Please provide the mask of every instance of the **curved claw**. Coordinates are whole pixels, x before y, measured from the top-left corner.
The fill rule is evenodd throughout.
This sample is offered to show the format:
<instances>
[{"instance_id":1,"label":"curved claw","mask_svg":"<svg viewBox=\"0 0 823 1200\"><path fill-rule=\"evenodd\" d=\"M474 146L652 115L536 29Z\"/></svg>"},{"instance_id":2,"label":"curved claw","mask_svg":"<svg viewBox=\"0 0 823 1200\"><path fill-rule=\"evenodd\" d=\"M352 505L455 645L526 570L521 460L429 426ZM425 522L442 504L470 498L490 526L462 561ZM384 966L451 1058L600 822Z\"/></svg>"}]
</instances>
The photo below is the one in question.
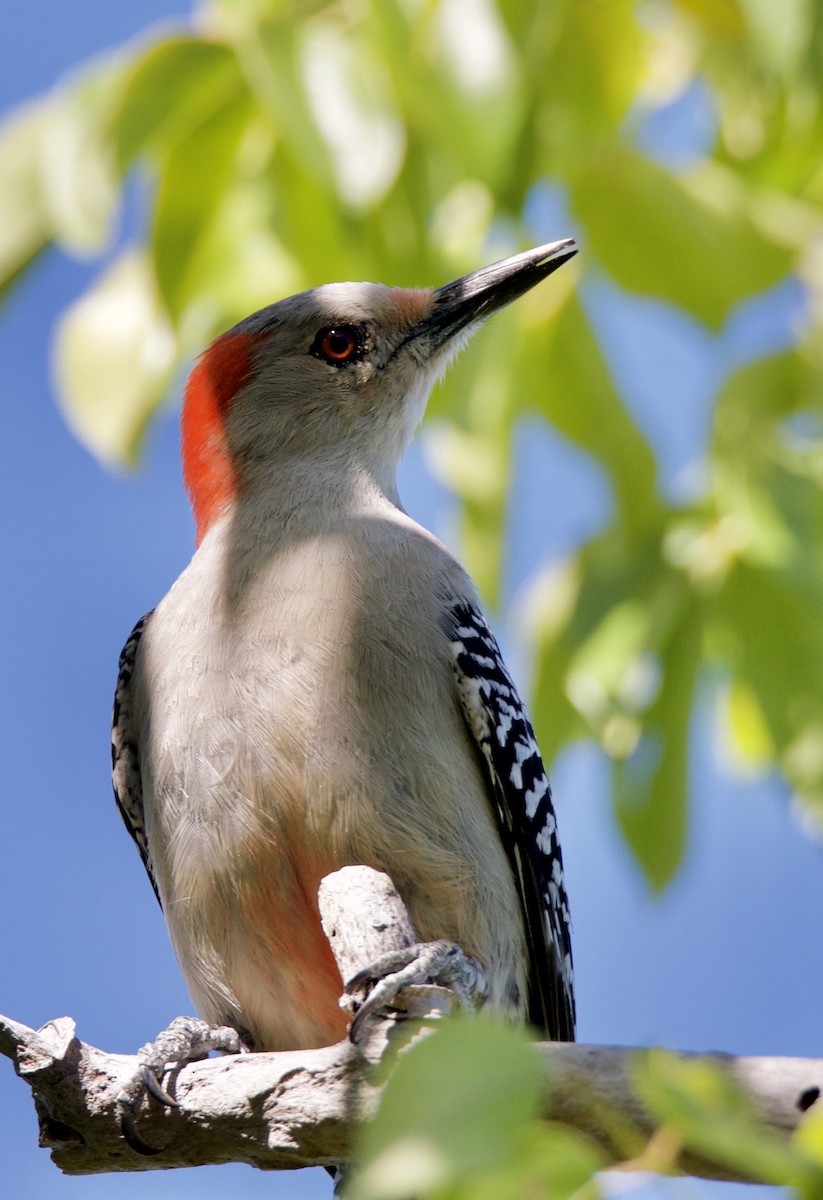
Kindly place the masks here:
<instances>
[{"instance_id":1,"label":"curved claw","mask_svg":"<svg viewBox=\"0 0 823 1200\"><path fill-rule=\"evenodd\" d=\"M153 1071L149 1067L144 1065L140 1071L140 1076L144 1085L151 1095L161 1103L169 1107L176 1108L180 1107L179 1103L164 1087Z\"/></svg>"},{"instance_id":2,"label":"curved claw","mask_svg":"<svg viewBox=\"0 0 823 1200\"><path fill-rule=\"evenodd\" d=\"M162 1078L166 1068L175 1064L179 1067L204 1058L213 1050L229 1053L241 1053L245 1051L240 1035L234 1028L225 1026L214 1027L197 1018L179 1017L153 1042L143 1047L139 1053L140 1065L130 1080L126 1082L118 1097L121 1132L125 1141L135 1152L144 1156L157 1156L167 1147L154 1147L144 1141L136 1131L134 1112L145 1090L165 1107L179 1109L182 1105L163 1087Z\"/></svg>"},{"instance_id":3,"label":"curved claw","mask_svg":"<svg viewBox=\"0 0 823 1200\"><path fill-rule=\"evenodd\" d=\"M386 975L375 985L364 999L350 1023L349 1028L349 1039L354 1045L359 1042L367 1019L381 1008L389 1004L403 987L413 980L403 980L403 971L398 971ZM362 972L353 978L358 979Z\"/></svg>"},{"instance_id":4,"label":"curved claw","mask_svg":"<svg viewBox=\"0 0 823 1200\"><path fill-rule=\"evenodd\" d=\"M133 1115L129 1112L123 1112L120 1119L120 1128L123 1138L132 1150L145 1157L153 1157L163 1152L167 1147L154 1147L144 1141L136 1131Z\"/></svg>"}]
</instances>

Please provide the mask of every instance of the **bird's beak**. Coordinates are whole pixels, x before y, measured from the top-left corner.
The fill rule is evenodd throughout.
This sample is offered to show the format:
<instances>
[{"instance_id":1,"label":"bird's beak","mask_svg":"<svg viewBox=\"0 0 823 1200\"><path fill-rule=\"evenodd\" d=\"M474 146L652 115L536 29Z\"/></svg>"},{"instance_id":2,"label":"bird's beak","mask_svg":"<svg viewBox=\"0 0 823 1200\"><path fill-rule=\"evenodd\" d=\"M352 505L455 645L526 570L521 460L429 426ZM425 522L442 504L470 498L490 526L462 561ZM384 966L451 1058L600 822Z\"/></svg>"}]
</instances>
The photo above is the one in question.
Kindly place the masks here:
<instances>
[{"instance_id":1,"label":"bird's beak","mask_svg":"<svg viewBox=\"0 0 823 1200\"><path fill-rule=\"evenodd\" d=\"M566 239L539 247L505 259L464 276L435 290L433 308L416 332L428 334L432 350L443 345L465 327L486 318L523 294L562 265L578 252L574 239Z\"/></svg>"}]
</instances>

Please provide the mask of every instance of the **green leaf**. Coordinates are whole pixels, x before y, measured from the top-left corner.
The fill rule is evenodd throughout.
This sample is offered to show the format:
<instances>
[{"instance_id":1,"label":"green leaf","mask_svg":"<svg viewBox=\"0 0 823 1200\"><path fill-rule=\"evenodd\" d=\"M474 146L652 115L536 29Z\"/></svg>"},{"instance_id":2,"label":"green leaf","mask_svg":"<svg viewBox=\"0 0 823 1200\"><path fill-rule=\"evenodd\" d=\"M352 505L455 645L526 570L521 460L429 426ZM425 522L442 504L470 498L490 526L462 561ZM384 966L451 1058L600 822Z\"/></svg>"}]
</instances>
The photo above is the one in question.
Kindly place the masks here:
<instances>
[{"instance_id":1,"label":"green leaf","mask_svg":"<svg viewBox=\"0 0 823 1200\"><path fill-rule=\"evenodd\" d=\"M574 1197L578 1200L600 1200L602 1192L594 1173L606 1167L605 1157L597 1146L579 1132L562 1126L539 1122L533 1122L524 1128L522 1140L515 1154L500 1168L469 1173L449 1187L446 1192L438 1188L436 1200L502 1200L523 1200L530 1197L557 1200Z\"/></svg>"},{"instance_id":2,"label":"green leaf","mask_svg":"<svg viewBox=\"0 0 823 1200\"><path fill-rule=\"evenodd\" d=\"M557 172L559 163L569 156L576 157L578 146L618 129L632 106L645 71L647 30L632 0L611 0L607 3L589 4L568 0L553 4L519 4L508 2L501 5L520 52L521 70L529 82L529 95L536 105L536 136L534 146L538 159L537 179Z\"/></svg>"},{"instance_id":3,"label":"green leaf","mask_svg":"<svg viewBox=\"0 0 823 1200\"><path fill-rule=\"evenodd\" d=\"M363 1130L358 1159L361 1164L352 1182L351 1195L361 1200L404 1200L458 1183L465 1174L499 1170L517 1156L523 1146L524 1128L536 1115L542 1087L541 1061L523 1032L485 1017L450 1017L399 1057L374 1121Z\"/></svg>"},{"instance_id":4,"label":"green leaf","mask_svg":"<svg viewBox=\"0 0 823 1200\"><path fill-rule=\"evenodd\" d=\"M771 571L740 561L730 571L715 604L718 619L712 631L714 652L730 666L734 675L752 690L777 750L778 761L797 798L805 804L811 828L823 829L823 688L823 632L820 621L821 589L798 585L798 580L785 572Z\"/></svg>"},{"instance_id":5,"label":"green leaf","mask_svg":"<svg viewBox=\"0 0 823 1200\"><path fill-rule=\"evenodd\" d=\"M262 181L232 181L219 198L216 208L192 250L186 269L185 287L187 294L199 300L186 310L185 323L180 332L188 347L197 349L210 341L215 335L254 311L307 286L307 280L300 264L276 235L271 215L271 193Z\"/></svg>"},{"instance_id":6,"label":"green leaf","mask_svg":"<svg viewBox=\"0 0 823 1200\"><path fill-rule=\"evenodd\" d=\"M659 1121L680 1136L686 1146L742 1177L754 1181L783 1185L799 1182L807 1176L807 1164L791 1150L787 1142L762 1124L757 1118L751 1101L734 1079L729 1069L709 1062L683 1059L661 1049L638 1054L633 1067L633 1082L640 1097Z\"/></svg>"},{"instance_id":7,"label":"green leaf","mask_svg":"<svg viewBox=\"0 0 823 1200\"><path fill-rule=\"evenodd\" d=\"M720 39L731 39L735 41L741 39L745 31L745 23L741 12L739 0L675 0L676 6L684 10L688 17L694 18L706 25L707 29Z\"/></svg>"},{"instance_id":8,"label":"green leaf","mask_svg":"<svg viewBox=\"0 0 823 1200\"><path fill-rule=\"evenodd\" d=\"M178 318L193 294L190 272L193 259L209 229L209 223L218 209L234 173L238 145L252 113L252 101L247 92L241 91L225 101L218 111L211 114L167 154L158 189L152 243L156 275L161 294L173 317Z\"/></svg>"},{"instance_id":9,"label":"green leaf","mask_svg":"<svg viewBox=\"0 0 823 1200\"><path fill-rule=\"evenodd\" d=\"M537 576L526 598L526 621L538 645L534 715L541 747L549 759L556 754L564 743L586 735L595 735L610 756L625 759L640 739L646 712L658 692L661 665L658 650L669 638L672 623L680 610L682 585L661 560L659 550L659 531L653 530L642 542L631 541L617 524L586 545L574 558L560 565L552 564Z\"/></svg>"},{"instance_id":10,"label":"green leaf","mask_svg":"<svg viewBox=\"0 0 823 1200\"><path fill-rule=\"evenodd\" d=\"M54 120L59 101L49 97L14 111L0 126L0 288L9 287L41 249L48 243L53 233L52 221L43 194L41 167L42 145L47 128Z\"/></svg>"},{"instance_id":11,"label":"green leaf","mask_svg":"<svg viewBox=\"0 0 823 1200\"><path fill-rule=\"evenodd\" d=\"M783 0L778 8L768 0L739 0L740 8L745 16L757 55L774 73L789 79L797 75L808 49L809 42L815 35L814 21L816 5L810 0Z\"/></svg>"},{"instance_id":12,"label":"green leaf","mask_svg":"<svg viewBox=\"0 0 823 1200\"><path fill-rule=\"evenodd\" d=\"M152 45L132 67L119 102L111 119L111 129L120 170L124 172L138 156L147 152L157 155L180 143L189 132L199 128L241 89L241 74L237 60L230 48L215 42L192 37L172 37Z\"/></svg>"},{"instance_id":13,"label":"green leaf","mask_svg":"<svg viewBox=\"0 0 823 1200\"><path fill-rule=\"evenodd\" d=\"M433 401L439 411L455 409L455 420L443 420L429 430L426 442L427 459L435 475L463 499L461 530L463 555L485 599L495 607L498 601L501 580L508 487L511 469L512 426L511 411L519 397L509 354L512 342L517 340L516 314L508 312L484 329L468 354L460 360L447 384Z\"/></svg>"},{"instance_id":14,"label":"green leaf","mask_svg":"<svg viewBox=\"0 0 823 1200\"><path fill-rule=\"evenodd\" d=\"M263 111L267 112L279 134L288 141L292 154L317 183L335 193L335 177L331 155L312 112L303 76L304 27L287 17L275 18L262 22L253 33L238 42L238 51L251 88Z\"/></svg>"},{"instance_id":15,"label":"green leaf","mask_svg":"<svg viewBox=\"0 0 823 1200\"><path fill-rule=\"evenodd\" d=\"M117 71L99 71L74 85L14 111L0 126L0 290L10 285L38 253L55 237L69 250L84 254L100 250L110 237L118 200L108 150L100 132L99 112L118 85Z\"/></svg>"},{"instance_id":16,"label":"green leaf","mask_svg":"<svg viewBox=\"0 0 823 1200\"><path fill-rule=\"evenodd\" d=\"M715 612L722 622L722 630L717 631L717 647L736 674L753 689L774 740L783 749L800 730L810 723L823 723L823 633L820 620L819 597L802 595L784 574L759 568L741 561L732 568L715 602Z\"/></svg>"},{"instance_id":17,"label":"green leaf","mask_svg":"<svg viewBox=\"0 0 823 1200\"><path fill-rule=\"evenodd\" d=\"M818 1110L816 1103L803 1119L792 1137L792 1144L803 1156L808 1158L815 1169L811 1182L812 1186L804 1189L804 1195L813 1196L818 1200L823 1194L823 1116Z\"/></svg>"},{"instance_id":18,"label":"green leaf","mask_svg":"<svg viewBox=\"0 0 823 1200\"><path fill-rule=\"evenodd\" d=\"M551 763L564 744L591 733L580 712L571 702L565 686L573 650L573 634L577 605L586 576L582 554L563 562L550 564L535 575L525 590L522 604L523 624L533 650L532 657L534 673L531 702L532 717L543 756L547 763Z\"/></svg>"},{"instance_id":19,"label":"green leaf","mask_svg":"<svg viewBox=\"0 0 823 1200\"><path fill-rule=\"evenodd\" d=\"M301 247L300 258L308 285L333 280L366 277L366 265L374 251L368 231L359 224L348 210L341 211L336 195L329 188L318 183L313 172L307 170L301 157L294 153L289 143L281 141L276 145L270 167L261 182L266 189L273 205L273 221L286 247Z\"/></svg>"},{"instance_id":20,"label":"green leaf","mask_svg":"<svg viewBox=\"0 0 823 1200\"><path fill-rule=\"evenodd\" d=\"M592 455L603 465L610 477L623 530L631 540L644 538L650 527L659 521L660 506L656 496L656 471L653 453L619 398L585 312L577 296L572 293L561 308L555 320L529 333L529 355L517 364L517 387L525 408L532 408L547 416L558 431Z\"/></svg>"},{"instance_id":21,"label":"green leaf","mask_svg":"<svg viewBox=\"0 0 823 1200\"><path fill-rule=\"evenodd\" d=\"M599 1147L579 1132L564 1126L549 1124L533 1125L532 1134L522 1154L522 1162L517 1164L516 1176L519 1184L515 1194L518 1200L526 1196L539 1196L541 1192L555 1200L576 1196L580 1200L599 1200L602 1191L593 1175L606 1167L605 1156Z\"/></svg>"},{"instance_id":22,"label":"green leaf","mask_svg":"<svg viewBox=\"0 0 823 1200\"><path fill-rule=\"evenodd\" d=\"M697 599L678 598L676 586L665 590L657 599L667 621L673 612L678 614L671 625L666 643L659 649L661 684L657 699L642 720L642 732L636 746L626 758L616 760L613 769L616 814L623 833L650 885L657 892L669 882L681 864L686 847L688 800L689 735L697 674L701 658L704 613Z\"/></svg>"},{"instance_id":23,"label":"green leaf","mask_svg":"<svg viewBox=\"0 0 823 1200\"><path fill-rule=\"evenodd\" d=\"M754 691L741 680L736 679L726 690L722 697L720 713L725 734L724 741L728 748L733 762L743 774L760 773L773 764L775 753L774 743Z\"/></svg>"},{"instance_id":24,"label":"green leaf","mask_svg":"<svg viewBox=\"0 0 823 1200\"><path fill-rule=\"evenodd\" d=\"M334 168L337 193L344 204L355 210L373 209L393 185L404 158L405 140L403 125L395 108L395 101L381 56L370 54L368 42L353 31L349 31L337 20L318 21L306 27L302 45L294 47L309 104L311 119L323 138ZM298 115L293 109L294 97L289 97L292 122ZM268 56L272 56L273 46L268 42Z\"/></svg>"},{"instance_id":25,"label":"green leaf","mask_svg":"<svg viewBox=\"0 0 823 1200\"><path fill-rule=\"evenodd\" d=\"M658 540L650 538L641 546L630 546L615 527L585 547L575 562L544 572L532 588L528 603L528 622L538 641L534 715L541 745L549 758L568 742L584 734L595 735L615 763L613 771L618 818L634 854L653 887L662 888L681 862L686 837L688 733L695 677L700 661L703 618L685 583L660 557Z\"/></svg>"},{"instance_id":26,"label":"green leaf","mask_svg":"<svg viewBox=\"0 0 823 1200\"><path fill-rule=\"evenodd\" d=\"M120 199L112 150L106 134L104 115L119 95L122 87L122 69L116 63L85 75L69 89L57 96L52 121L45 127L41 153L43 199L51 218L55 239L71 252L84 255L98 253L111 241Z\"/></svg>"},{"instance_id":27,"label":"green leaf","mask_svg":"<svg viewBox=\"0 0 823 1200\"><path fill-rule=\"evenodd\" d=\"M745 298L784 279L793 265L794 254L784 245L776 243L756 226L743 206L746 197L737 190L731 196L722 185L727 176L705 173L691 182L671 174L636 153L615 144L597 146L568 176L573 210L585 227L586 243L615 281L629 291L655 296L683 307L715 330L722 325L735 305Z\"/></svg>"},{"instance_id":28,"label":"green leaf","mask_svg":"<svg viewBox=\"0 0 823 1200\"><path fill-rule=\"evenodd\" d=\"M774 422L812 403L823 410L823 381L807 360L796 350L747 363L732 374L724 384L715 408L714 430L715 440L713 449L725 453L745 466L756 455L775 451L763 435L775 430Z\"/></svg>"},{"instance_id":29,"label":"green leaf","mask_svg":"<svg viewBox=\"0 0 823 1200\"><path fill-rule=\"evenodd\" d=\"M59 323L56 340L55 361L58 396L67 421L81 441L102 460L113 465L134 465L147 420L162 400L172 374L176 353L174 336L158 300L152 272L146 257L138 251L129 251L122 255L87 293L66 310Z\"/></svg>"}]
</instances>

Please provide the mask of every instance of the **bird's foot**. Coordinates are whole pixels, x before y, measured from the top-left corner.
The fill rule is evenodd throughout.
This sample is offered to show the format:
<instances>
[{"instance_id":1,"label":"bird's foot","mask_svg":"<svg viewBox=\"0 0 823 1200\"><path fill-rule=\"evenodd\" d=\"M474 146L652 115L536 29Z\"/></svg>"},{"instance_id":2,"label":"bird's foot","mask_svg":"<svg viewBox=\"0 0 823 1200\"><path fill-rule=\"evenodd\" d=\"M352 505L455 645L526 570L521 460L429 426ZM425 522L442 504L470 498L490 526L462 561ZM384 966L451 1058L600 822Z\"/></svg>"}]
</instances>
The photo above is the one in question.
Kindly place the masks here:
<instances>
[{"instance_id":1,"label":"bird's foot","mask_svg":"<svg viewBox=\"0 0 823 1200\"><path fill-rule=\"evenodd\" d=\"M154 1156L164 1149L151 1146L140 1137L135 1128L134 1113L146 1091L166 1107L179 1107L179 1103L163 1085L163 1077L170 1067L181 1068L189 1063L205 1059L211 1051L235 1054L247 1051L238 1032L231 1027L210 1025L201 1019L192 1017L177 1017L154 1041L143 1046L138 1053L139 1068L124 1085L117 1097L121 1131L125 1140L132 1149L145 1156Z\"/></svg>"},{"instance_id":2,"label":"bird's foot","mask_svg":"<svg viewBox=\"0 0 823 1200\"><path fill-rule=\"evenodd\" d=\"M389 1007L402 989L412 985L429 983L438 984L451 990L462 1007L472 1008L487 995L487 981L485 972L478 960L465 954L455 943L443 940L421 943L385 953L362 969L346 982L344 999L360 992L365 993L363 999L359 1001L349 1029L349 1037L354 1044L359 1041L368 1018L382 1009Z\"/></svg>"}]
</instances>

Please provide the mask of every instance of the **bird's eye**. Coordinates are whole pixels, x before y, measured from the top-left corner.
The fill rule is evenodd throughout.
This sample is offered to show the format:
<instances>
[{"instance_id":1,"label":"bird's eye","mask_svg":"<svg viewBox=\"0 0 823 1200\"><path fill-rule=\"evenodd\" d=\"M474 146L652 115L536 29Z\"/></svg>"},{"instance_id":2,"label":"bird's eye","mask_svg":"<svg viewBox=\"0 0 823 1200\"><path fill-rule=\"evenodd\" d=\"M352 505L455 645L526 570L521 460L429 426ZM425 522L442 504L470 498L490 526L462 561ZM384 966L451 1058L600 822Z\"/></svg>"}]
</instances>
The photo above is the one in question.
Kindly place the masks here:
<instances>
[{"instance_id":1,"label":"bird's eye","mask_svg":"<svg viewBox=\"0 0 823 1200\"><path fill-rule=\"evenodd\" d=\"M311 347L311 353L332 365L341 366L361 357L363 341L360 329L350 326L339 325L319 330Z\"/></svg>"}]
</instances>

